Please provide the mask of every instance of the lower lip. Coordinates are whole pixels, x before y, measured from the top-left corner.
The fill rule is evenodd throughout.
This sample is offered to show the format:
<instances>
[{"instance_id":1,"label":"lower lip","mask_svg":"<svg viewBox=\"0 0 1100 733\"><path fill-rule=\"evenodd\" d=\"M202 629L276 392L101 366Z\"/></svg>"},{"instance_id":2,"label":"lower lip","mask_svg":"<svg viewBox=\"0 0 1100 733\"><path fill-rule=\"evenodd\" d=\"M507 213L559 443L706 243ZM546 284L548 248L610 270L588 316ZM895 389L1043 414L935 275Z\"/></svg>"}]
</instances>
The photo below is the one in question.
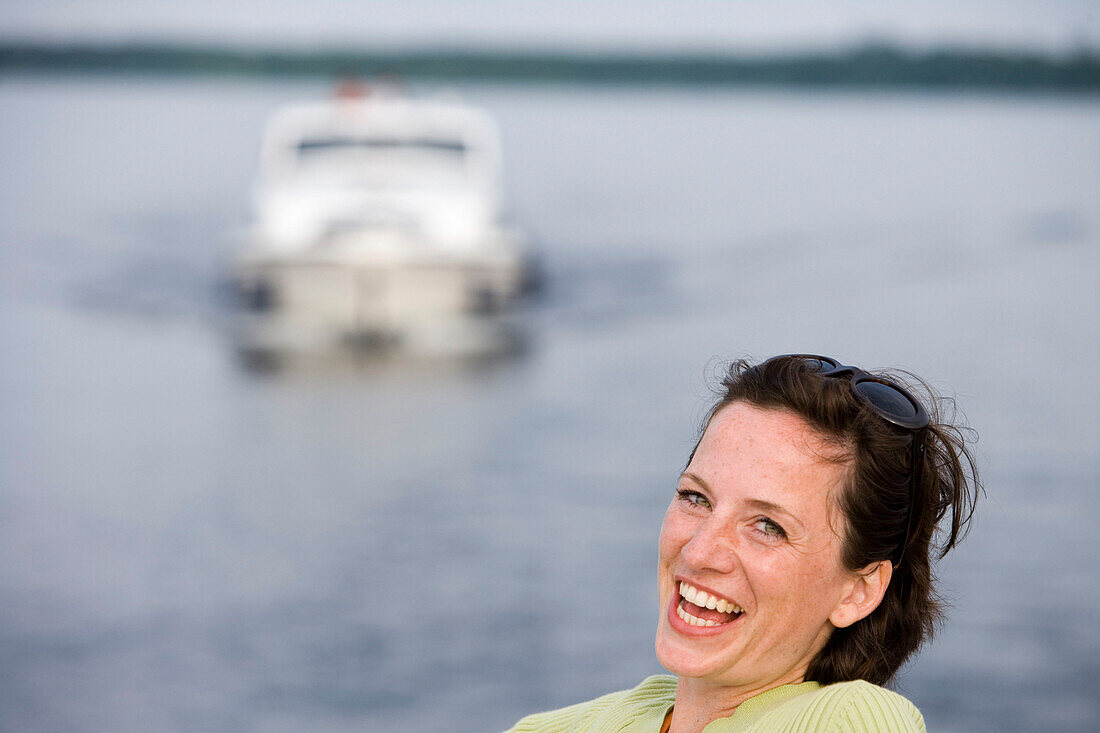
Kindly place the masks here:
<instances>
[{"instance_id":1,"label":"lower lip","mask_svg":"<svg viewBox=\"0 0 1100 733\"><path fill-rule=\"evenodd\" d=\"M682 599L679 593L674 590L667 612L668 622L675 631L686 636L701 637L715 636L724 632L735 626L741 615L726 623L715 626L695 626L684 621L677 613L677 609Z\"/></svg>"}]
</instances>

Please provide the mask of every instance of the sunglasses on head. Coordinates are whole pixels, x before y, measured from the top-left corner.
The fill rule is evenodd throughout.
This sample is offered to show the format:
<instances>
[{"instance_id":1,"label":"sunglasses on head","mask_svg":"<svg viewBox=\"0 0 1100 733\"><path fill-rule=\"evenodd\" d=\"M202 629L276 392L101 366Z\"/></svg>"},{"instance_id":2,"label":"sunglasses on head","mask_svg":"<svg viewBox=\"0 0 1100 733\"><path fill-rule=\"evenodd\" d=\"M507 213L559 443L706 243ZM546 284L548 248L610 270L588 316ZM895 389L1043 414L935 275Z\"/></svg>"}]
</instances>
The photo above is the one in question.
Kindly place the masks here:
<instances>
[{"instance_id":1,"label":"sunglasses on head","mask_svg":"<svg viewBox=\"0 0 1100 733\"><path fill-rule=\"evenodd\" d=\"M921 481L924 447L925 430L930 424L929 415L919 400L903 388L884 378L873 375L856 367L842 364L833 358L818 355L792 354L768 359L799 359L806 370L828 378L842 378L850 376L850 387L853 393L877 415L892 425L910 432L910 455L909 500L907 510L906 533L897 553L897 559L892 561L895 568L901 563L912 531L913 508Z\"/></svg>"}]
</instances>

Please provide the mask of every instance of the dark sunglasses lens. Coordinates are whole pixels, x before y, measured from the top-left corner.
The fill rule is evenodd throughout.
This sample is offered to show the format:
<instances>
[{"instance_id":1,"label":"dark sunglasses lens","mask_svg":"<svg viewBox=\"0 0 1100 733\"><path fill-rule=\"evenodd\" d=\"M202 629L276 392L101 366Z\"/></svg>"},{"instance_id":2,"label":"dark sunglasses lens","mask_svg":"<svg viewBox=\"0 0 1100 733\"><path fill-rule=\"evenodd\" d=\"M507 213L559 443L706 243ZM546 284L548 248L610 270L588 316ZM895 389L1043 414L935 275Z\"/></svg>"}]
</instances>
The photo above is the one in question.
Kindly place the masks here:
<instances>
[{"instance_id":1,"label":"dark sunglasses lens","mask_svg":"<svg viewBox=\"0 0 1100 733\"><path fill-rule=\"evenodd\" d=\"M903 394L897 389L889 385L873 381L861 381L854 386L854 390L863 396L882 413L901 418L912 418L918 414L916 406Z\"/></svg>"},{"instance_id":2,"label":"dark sunglasses lens","mask_svg":"<svg viewBox=\"0 0 1100 733\"><path fill-rule=\"evenodd\" d=\"M802 359L808 371L813 372L825 372L830 371L836 368L837 364L820 358L812 357L806 357Z\"/></svg>"}]
</instances>

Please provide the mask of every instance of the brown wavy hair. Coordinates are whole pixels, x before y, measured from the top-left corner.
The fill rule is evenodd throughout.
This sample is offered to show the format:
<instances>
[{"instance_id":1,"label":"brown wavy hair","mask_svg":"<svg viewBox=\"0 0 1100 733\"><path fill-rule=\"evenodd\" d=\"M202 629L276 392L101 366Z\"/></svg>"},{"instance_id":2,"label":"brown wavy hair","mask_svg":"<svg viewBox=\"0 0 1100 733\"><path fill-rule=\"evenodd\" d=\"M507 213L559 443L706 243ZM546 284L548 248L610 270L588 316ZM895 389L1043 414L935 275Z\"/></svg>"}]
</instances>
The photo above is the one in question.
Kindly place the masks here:
<instances>
[{"instance_id":1,"label":"brown wavy hair","mask_svg":"<svg viewBox=\"0 0 1100 733\"><path fill-rule=\"evenodd\" d=\"M722 379L719 397L706 416L702 430L722 407L735 402L792 412L837 446L842 460L850 465L849 477L838 502L844 519L842 561L851 572L897 556L904 544L903 558L893 573L881 603L871 614L846 628L837 628L810 665L805 680L824 684L860 679L881 685L889 682L901 666L930 638L943 618L943 599L936 593L933 560L942 558L964 538L981 488L975 462L967 443L976 439L972 430L954 423L953 401L939 398L926 383L909 373L874 373L906 389L923 403L932 421L925 431L921 481L914 498L910 520L910 442L914 434L891 425L864 404L851 389L849 378L822 377L797 357L776 357L755 366L743 359L733 362Z\"/></svg>"}]
</instances>

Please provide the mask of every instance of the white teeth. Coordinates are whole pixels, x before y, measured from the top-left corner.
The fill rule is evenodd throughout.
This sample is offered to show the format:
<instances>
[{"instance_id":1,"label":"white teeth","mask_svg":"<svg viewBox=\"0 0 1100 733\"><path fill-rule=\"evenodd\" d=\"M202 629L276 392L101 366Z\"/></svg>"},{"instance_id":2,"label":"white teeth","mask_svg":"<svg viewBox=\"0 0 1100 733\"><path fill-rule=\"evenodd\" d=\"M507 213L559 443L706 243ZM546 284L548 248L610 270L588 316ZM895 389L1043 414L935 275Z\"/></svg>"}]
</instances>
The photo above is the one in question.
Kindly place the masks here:
<instances>
[{"instance_id":1,"label":"white teeth","mask_svg":"<svg viewBox=\"0 0 1100 733\"><path fill-rule=\"evenodd\" d=\"M689 602L696 605L721 612L738 614L742 612L742 608L725 599L720 599L708 593L698 590L686 582L682 581L679 586L680 595Z\"/></svg>"},{"instance_id":2,"label":"white teeth","mask_svg":"<svg viewBox=\"0 0 1100 733\"><path fill-rule=\"evenodd\" d=\"M719 625L717 622L711 620L701 619L690 614L689 614L681 608L677 607L677 613L680 618L689 624L695 626L711 627Z\"/></svg>"}]
</instances>

